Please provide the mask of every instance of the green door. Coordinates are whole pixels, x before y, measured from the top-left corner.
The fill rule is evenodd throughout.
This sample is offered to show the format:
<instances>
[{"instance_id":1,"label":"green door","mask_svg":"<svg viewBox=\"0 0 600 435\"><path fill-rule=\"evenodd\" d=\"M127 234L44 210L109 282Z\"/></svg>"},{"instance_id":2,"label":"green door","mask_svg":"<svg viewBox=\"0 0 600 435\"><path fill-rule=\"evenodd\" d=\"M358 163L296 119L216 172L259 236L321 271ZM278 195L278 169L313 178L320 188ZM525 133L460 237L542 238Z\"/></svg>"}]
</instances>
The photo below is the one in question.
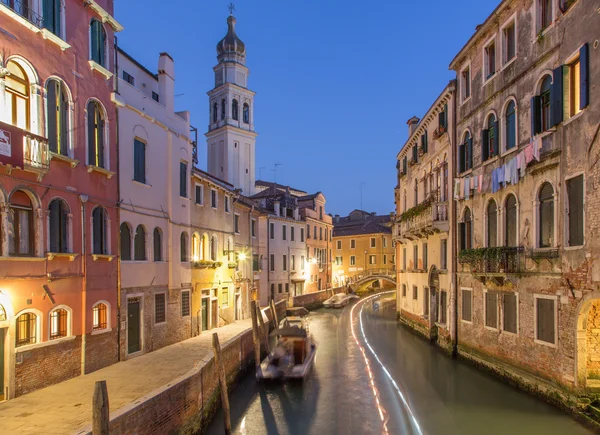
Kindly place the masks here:
<instances>
[{"instance_id":1,"label":"green door","mask_svg":"<svg viewBox=\"0 0 600 435\"><path fill-rule=\"evenodd\" d=\"M0 329L0 401L4 400L4 395L5 389L4 380L5 374L4 362L5 334L5 329Z\"/></svg>"},{"instance_id":2,"label":"green door","mask_svg":"<svg viewBox=\"0 0 600 435\"><path fill-rule=\"evenodd\" d=\"M208 330L208 299L203 297L202 302L202 310L201 314L202 318L202 331Z\"/></svg>"},{"instance_id":3,"label":"green door","mask_svg":"<svg viewBox=\"0 0 600 435\"><path fill-rule=\"evenodd\" d=\"M127 331L128 349L128 353L131 354L137 352L141 350L140 339L140 300L129 300L128 305L128 320Z\"/></svg>"}]
</instances>

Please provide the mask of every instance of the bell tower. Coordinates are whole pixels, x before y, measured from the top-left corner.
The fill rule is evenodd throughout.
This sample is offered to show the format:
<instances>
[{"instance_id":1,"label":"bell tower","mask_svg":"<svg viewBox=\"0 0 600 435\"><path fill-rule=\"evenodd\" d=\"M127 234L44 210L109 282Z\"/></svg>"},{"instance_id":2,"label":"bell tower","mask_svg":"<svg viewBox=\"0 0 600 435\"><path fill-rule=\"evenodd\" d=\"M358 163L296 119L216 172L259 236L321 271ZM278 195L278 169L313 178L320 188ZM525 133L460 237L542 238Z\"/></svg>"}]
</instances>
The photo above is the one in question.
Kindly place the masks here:
<instances>
[{"instance_id":1,"label":"bell tower","mask_svg":"<svg viewBox=\"0 0 600 435\"><path fill-rule=\"evenodd\" d=\"M248 80L249 70L246 66L246 45L240 40L235 31L236 19L231 13L227 20L228 30L227 34L217 45L217 56L218 64L213 68L215 79L215 87L209 93L209 126L207 134L208 173L230 183L247 195L255 194L255 142L257 134L254 130L253 113L253 102L255 93L248 88Z\"/></svg>"}]
</instances>

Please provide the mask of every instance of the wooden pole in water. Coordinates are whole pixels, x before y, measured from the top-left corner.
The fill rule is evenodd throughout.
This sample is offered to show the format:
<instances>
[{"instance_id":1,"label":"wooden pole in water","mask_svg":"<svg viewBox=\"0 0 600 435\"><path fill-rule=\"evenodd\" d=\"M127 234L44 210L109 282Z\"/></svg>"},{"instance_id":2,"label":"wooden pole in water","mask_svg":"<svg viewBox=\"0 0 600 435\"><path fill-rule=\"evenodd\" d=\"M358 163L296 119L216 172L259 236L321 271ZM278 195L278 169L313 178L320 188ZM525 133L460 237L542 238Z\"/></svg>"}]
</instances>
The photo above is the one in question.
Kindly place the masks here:
<instances>
[{"instance_id":1,"label":"wooden pole in water","mask_svg":"<svg viewBox=\"0 0 600 435\"><path fill-rule=\"evenodd\" d=\"M104 380L95 382L92 409L92 435L109 435L109 402L106 381Z\"/></svg>"},{"instance_id":2,"label":"wooden pole in water","mask_svg":"<svg viewBox=\"0 0 600 435\"><path fill-rule=\"evenodd\" d=\"M274 326L274 329L277 329L279 324L279 320L278 320L276 311L275 306L275 304L273 300L271 300L270 303L270 309L272 317L272 321Z\"/></svg>"},{"instance_id":3,"label":"wooden pole in water","mask_svg":"<svg viewBox=\"0 0 600 435\"><path fill-rule=\"evenodd\" d=\"M270 353L270 349L268 339L268 329L265 324L263 318L262 314L262 310L257 306L257 314L259 322L263 343L264 344L266 353Z\"/></svg>"},{"instance_id":4,"label":"wooden pole in water","mask_svg":"<svg viewBox=\"0 0 600 435\"><path fill-rule=\"evenodd\" d=\"M261 360L260 343L259 328L257 316L257 303L253 300L251 303L251 317L252 321L253 341L254 346L255 360L256 368L260 367Z\"/></svg>"},{"instance_id":5,"label":"wooden pole in water","mask_svg":"<svg viewBox=\"0 0 600 435\"><path fill-rule=\"evenodd\" d=\"M215 367L217 368L221 393L221 401L224 412L225 426L225 434L230 435L231 433L230 409L228 397L228 392L224 364L221 355L221 349L219 341L218 334L215 332L212 337L213 352L214 352Z\"/></svg>"}]
</instances>

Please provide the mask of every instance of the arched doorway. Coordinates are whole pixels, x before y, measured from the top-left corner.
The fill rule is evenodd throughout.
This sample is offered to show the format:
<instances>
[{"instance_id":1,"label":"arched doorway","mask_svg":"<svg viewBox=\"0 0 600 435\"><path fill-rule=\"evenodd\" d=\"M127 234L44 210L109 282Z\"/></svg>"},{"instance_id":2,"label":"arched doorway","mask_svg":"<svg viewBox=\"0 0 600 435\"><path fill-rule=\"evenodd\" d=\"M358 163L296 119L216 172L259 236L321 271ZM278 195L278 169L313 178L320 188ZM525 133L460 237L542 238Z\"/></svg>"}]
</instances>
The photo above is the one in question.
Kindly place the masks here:
<instances>
[{"instance_id":1,"label":"arched doorway","mask_svg":"<svg viewBox=\"0 0 600 435\"><path fill-rule=\"evenodd\" d=\"M577 351L577 372L576 381L577 385L580 389L600 391L600 293L594 292L587 297L582 303L577 321L576 341Z\"/></svg>"}]
</instances>

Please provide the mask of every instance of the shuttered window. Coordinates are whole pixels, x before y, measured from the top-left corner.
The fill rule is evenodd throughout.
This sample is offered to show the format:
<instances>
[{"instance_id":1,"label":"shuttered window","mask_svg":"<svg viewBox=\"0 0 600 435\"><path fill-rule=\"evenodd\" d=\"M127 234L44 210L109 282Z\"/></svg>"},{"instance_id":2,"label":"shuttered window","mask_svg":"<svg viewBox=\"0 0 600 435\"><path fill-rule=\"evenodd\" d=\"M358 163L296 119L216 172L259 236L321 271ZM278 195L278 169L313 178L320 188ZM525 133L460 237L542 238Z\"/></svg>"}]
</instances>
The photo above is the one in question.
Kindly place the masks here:
<instances>
[{"instance_id":1,"label":"shuttered window","mask_svg":"<svg viewBox=\"0 0 600 435\"><path fill-rule=\"evenodd\" d=\"M487 209L487 247L497 247L497 207L495 201L491 200L488 204Z\"/></svg>"},{"instance_id":2,"label":"shuttered window","mask_svg":"<svg viewBox=\"0 0 600 435\"><path fill-rule=\"evenodd\" d=\"M413 300L417 300L418 298L418 288L417 286L413 286Z\"/></svg>"},{"instance_id":3,"label":"shuttered window","mask_svg":"<svg viewBox=\"0 0 600 435\"><path fill-rule=\"evenodd\" d=\"M141 225L139 225L136 230L136 233L134 239L134 261L146 261L146 233L144 227Z\"/></svg>"},{"instance_id":4,"label":"shuttered window","mask_svg":"<svg viewBox=\"0 0 600 435\"><path fill-rule=\"evenodd\" d=\"M154 230L153 237L153 245L154 257L154 261L157 262L163 261L162 258L162 234L159 228L155 228Z\"/></svg>"},{"instance_id":5,"label":"shuttered window","mask_svg":"<svg viewBox=\"0 0 600 435\"><path fill-rule=\"evenodd\" d=\"M440 265L441 269L447 269L447 239L442 239L440 243L441 243L440 250Z\"/></svg>"},{"instance_id":6,"label":"shuttered window","mask_svg":"<svg viewBox=\"0 0 600 435\"><path fill-rule=\"evenodd\" d=\"M55 198L49 205L49 228L50 252L57 253L64 253L68 252L67 240L68 224L68 208L64 201Z\"/></svg>"},{"instance_id":7,"label":"shuttered window","mask_svg":"<svg viewBox=\"0 0 600 435\"><path fill-rule=\"evenodd\" d=\"M166 321L166 297L164 293L155 295L155 323L162 323Z\"/></svg>"},{"instance_id":8,"label":"shuttered window","mask_svg":"<svg viewBox=\"0 0 600 435\"><path fill-rule=\"evenodd\" d=\"M61 38L61 0L44 0L43 5L43 26L48 30L57 36Z\"/></svg>"},{"instance_id":9,"label":"shuttered window","mask_svg":"<svg viewBox=\"0 0 600 435\"><path fill-rule=\"evenodd\" d=\"M542 341L554 344L555 342L555 299L536 298L536 339Z\"/></svg>"},{"instance_id":10,"label":"shuttered window","mask_svg":"<svg viewBox=\"0 0 600 435\"><path fill-rule=\"evenodd\" d=\"M467 208L464 213L463 223L459 223L460 246L461 250L471 249L472 243L472 227L471 214L470 209Z\"/></svg>"},{"instance_id":11,"label":"shuttered window","mask_svg":"<svg viewBox=\"0 0 600 435\"><path fill-rule=\"evenodd\" d=\"M514 293L506 293L502 295L503 322L503 330L509 332L517 334L517 295Z\"/></svg>"},{"instance_id":12,"label":"shuttered window","mask_svg":"<svg viewBox=\"0 0 600 435\"><path fill-rule=\"evenodd\" d=\"M134 139L134 180L141 183L146 183L146 175L145 171L146 167L146 144L138 139Z\"/></svg>"},{"instance_id":13,"label":"shuttered window","mask_svg":"<svg viewBox=\"0 0 600 435\"><path fill-rule=\"evenodd\" d=\"M545 181L540 190L538 199L539 201L539 247L549 247L553 246L554 232L554 191L552 185Z\"/></svg>"},{"instance_id":14,"label":"shuttered window","mask_svg":"<svg viewBox=\"0 0 600 435\"><path fill-rule=\"evenodd\" d=\"M497 292L489 291L485 293L485 326L496 329L498 328L498 296Z\"/></svg>"},{"instance_id":15,"label":"shuttered window","mask_svg":"<svg viewBox=\"0 0 600 435\"><path fill-rule=\"evenodd\" d=\"M122 261L129 261L132 259L131 252L131 229L127 223L122 223L120 227L120 256Z\"/></svg>"},{"instance_id":16,"label":"shuttered window","mask_svg":"<svg viewBox=\"0 0 600 435\"><path fill-rule=\"evenodd\" d=\"M470 322L472 321L472 291L463 289L462 292L462 320Z\"/></svg>"},{"instance_id":17,"label":"shuttered window","mask_svg":"<svg viewBox=\"0 0 600 435\"><path fill-rule=\"evenodd\" d=\"M105 255L108 254L107 237L107 231L106 227L107 223L107 215L105 209L99 206L93 210L92 215L93 239L93 248L92 253L95 254Z\"/></svg>"},{"instance_id":18,"label":"shuttered window","mask_svg":"<svg viewBox=\"0 0 600 435\"><path fill-rule=\"evenodd\" d=\"M402 297L406 297L406 284L402 284Z\"/></svg>"},{"instance_id":19,"label":"shuttered window","mask_svg":"<svg viewBox=\"0 0 600 435\"><path fill-rule=\"evenodd\" d=\"M90 101L87 106L88 136L88 164L94 166L105 168L104 159L104 136L105 122L102 110L99 104L95 101Z\"/></svg>"},{"instance_id":20,"label":"shuttered window","mask_svg":"<svg viewBox=\"0 0 600 435\"><path fill-rule=\"evenodd\" d=\"M516 197L512 194L507 197L505 208L505 246L517 246L517 208Z\"/></svg>"},{"instance_id":21,"label":"shuttered window","mask_svg":"<svg viewBox=\"0 0 600 435\"><path fill-rule=\"evenodd\" d=\"M505 116L505 137L506 145L506 150L510 150L516 146L516 107L514 101L510 101L506 109Z\"/></svg>"},{"instance_id":22,"label":"shuttered window","mask_svg":"<svg viewBox=\"0 0 600 435\"><path fill-rule=\"evenodd\" d=\"M447 320L447 292L445 291L441 291L440 294L439 314L438 318L440 323L442 324L446 324Z\"/></svg>"},{"instance_id":23,"label":"shuttered window","mask_svg":"<svg viewBox=\"0 0 600 435\"><path fill-rule=\"evenodd\" d=\"M430 301L430 293L429 288L424 288L424 301L423 305L424 309L423 314L424 312L424 316L428 316L429 315L430 305L429 307Z\"/></svg>"},{"instance_id":24,"label":"shuttered window","mask_svg":"<svg viewBox=\"0 0 600 435\"><path fill-rule=\"evenodd\" d=\"M422 269L424 270L428 270L428 247L427 243L423 243L423 265Z\"/></svg>"},{"instance_id":25,"label":"shuttered window","mask_svg":"<svg viewBox=\"0 0 600 435\"><path fill-rule=\"evenodd\" d=\"M419 269L418 268L418 246L416 243L413 247L413 270Z\"/></svg>"},{"instance_id":26,"label":"shuttered window","mask_svg":"<svg viewBox=\"0 0 600 435\"><path fill-rule=\"evenodd\" d=\"M47 130L49 146L50 151L61 155L68 156L68 100L65 87L63 83L57 80L51 79L47 85Z\"/></svg>"},{"instance_id":27,"label":"shuttered window","mask_svg":"<svg viewBox=\"0 0 600 435\"><path fill-rule=\"evenodd\" d=\"M186 198L187 196L187 164L184 162L180 162L180 196Z\"/></svg>"},{"instance_id":28,"label":"shuttered window","mask_svg":"<svg viewBox=\"0 0 600 435\"><path fill-rule=\"evenodd\" d=\"M568 225L569 235L568 242L569 246L579 246L584 244L584 209L583 186L583 175L580 175L567 181L568 207Z\"/></svg>"},{"instance_id":29,"label":"shuttered window","mask_svg":"<svg viewBox=\"0 0 600 435\"><path fill-rule=\"evenodd\" d=\"M90 54L91 60L104 67L106 67L106 33L101 22L97 20L93 19L90 25L91 41Z\"/></svg>"},{"instance_id":30,"label":"shuttered window","mask_svg":"<svg viewBox=\"0 0 600 435\"><path fill-rule=\"evenodd\" d=\"M190 292L188 291L182 291L181 296L181 317L185 317L190 315Z\"/></svg>"}]
</instances>

